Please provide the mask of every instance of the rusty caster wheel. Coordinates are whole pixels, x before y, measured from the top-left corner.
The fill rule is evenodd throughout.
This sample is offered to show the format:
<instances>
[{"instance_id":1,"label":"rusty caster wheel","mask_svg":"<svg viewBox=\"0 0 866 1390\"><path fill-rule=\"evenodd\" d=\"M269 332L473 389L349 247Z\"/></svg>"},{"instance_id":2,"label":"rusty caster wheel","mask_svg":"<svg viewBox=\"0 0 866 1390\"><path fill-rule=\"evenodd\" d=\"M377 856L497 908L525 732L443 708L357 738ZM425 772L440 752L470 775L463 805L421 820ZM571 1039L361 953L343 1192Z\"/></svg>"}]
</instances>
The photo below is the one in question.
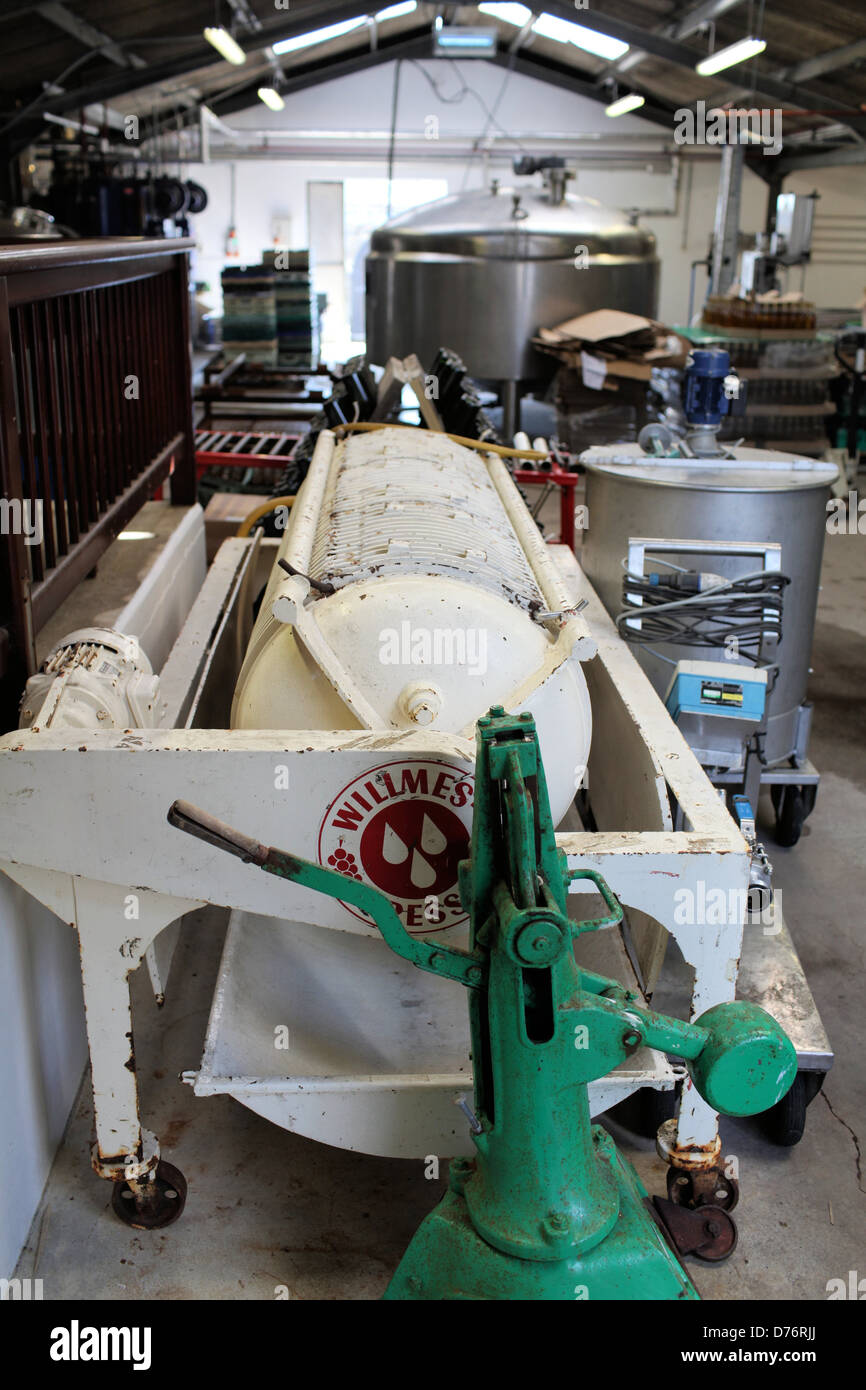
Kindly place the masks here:
<instances>
[{"instance_id":1,"label":"rusty caster wheel","mask_svg":"<svg viewBox=\"0 0 866 1390\"><path fill-rule=\"evenodd\" d=\"M704 1205L693 1211L657 1196L652 1200L656 1214L678 1254L682 1257L691 1255L705 1262L714 1263L723 1261L730 1257L737 1245L738 1234L736 1225L732 1217L718 1206Z\"/></svg>"},{"instance_id":2,"label":"rusty caster wheel","mask_svg":"<svg viewBox=\"0 0 866 1390\"><path fill-rule=\"evenodd\" d=\"M148 1190L145 1195L135 1193L125 1181L115 1182L111 1202L113 1210L120 1220L134 1229L149 1230L165 1227L179 1218L184 1208L187 1194L187 1183L181 1171L165 1160L159 1160L154 1177L148 1183Z\"/></svg>"},{"instance_id":3,"label":"rusty caster wheel","mask_svg":"<svg viewBox=\"0 0 866 1390\"><path fill-rule=\"evenodd\" d=\"M694 1210L704 1206L712 1205L724 1211L733 1211L739 1199L739 1187L737 1181L722 1174L716 1169L690 1171L669 1167L666 1180L668 1199L677 1205Z\"/></svg>"}]
</instances>

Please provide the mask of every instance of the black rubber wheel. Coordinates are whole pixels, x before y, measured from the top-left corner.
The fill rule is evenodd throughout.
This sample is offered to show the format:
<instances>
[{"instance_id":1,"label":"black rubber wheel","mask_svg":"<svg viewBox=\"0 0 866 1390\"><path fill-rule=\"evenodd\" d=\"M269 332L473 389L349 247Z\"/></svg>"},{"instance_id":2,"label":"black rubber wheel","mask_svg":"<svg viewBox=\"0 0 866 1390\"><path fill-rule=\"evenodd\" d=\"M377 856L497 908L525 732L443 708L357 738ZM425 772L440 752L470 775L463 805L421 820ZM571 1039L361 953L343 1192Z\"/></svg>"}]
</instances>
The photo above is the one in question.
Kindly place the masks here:
<instances>
[{"instance_id":1,"label":"black rubber wheel","mask_svg":"<svg viewBox=\"0 0 866 1390\"><path fill-rule=\"evenodd\" d=\"M803 788L795 785L772 786L771 793L776 816L775 837L777 843L784 847L793 847L799 841L804 823L811 807L807 807L807 803Z\"/></svg>"},{"instance_id":2,"label":"black rubber wheel","mask_svg":"<svg viewBox=\"0 0 866 1390\"><path fill-rule=\"evenodd\" d=\"M153 187L153 198L154 208L158 217L165 218L177 215L187 209L190 196L188 187L175 178L168 176L161 176L155 180Z\"/></svg>"},{"instance_id":3,"label":"black rubber wheel","mask_svg":"<svg viewBox=\"0 0 866 1390\"><path fill-rule=\"evenodd\" d=\"M802 1139L805 1127L807 1105L816 1092L805 1072L798 1072L794 1082L785 1096L764 1114L764 1123L769 1136L774 1143L783 1147L793 1147Z\"/></svg>"},{"instance_id":4,"label":"black rubber wheel","mask_svg":"<svg viewBox=\"0 0 866 1390\"><path fill-rule=\"evenodd\" d=\"M208 204L208 195L205 189L197 183L191 180L187 180L186 184L189 200L188 210L190 214L198 214L204 211Z\"/></svg>"}]
</instances>

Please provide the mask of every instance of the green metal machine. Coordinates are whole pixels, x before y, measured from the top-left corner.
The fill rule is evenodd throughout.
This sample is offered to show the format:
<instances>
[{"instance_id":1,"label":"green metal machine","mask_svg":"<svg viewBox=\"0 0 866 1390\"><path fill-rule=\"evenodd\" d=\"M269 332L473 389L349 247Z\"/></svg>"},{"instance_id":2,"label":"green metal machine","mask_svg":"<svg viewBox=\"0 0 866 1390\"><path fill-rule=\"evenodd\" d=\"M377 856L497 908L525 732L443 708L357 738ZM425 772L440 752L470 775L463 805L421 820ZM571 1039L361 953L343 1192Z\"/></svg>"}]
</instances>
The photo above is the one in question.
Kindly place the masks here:
<instances>
[{"instance_id":1,"label":"green metal machine","mask_svg":"<svg viewBox=\"0 0 866 1390\"><path fill-rule=\"evenodd\" d=\"M472 924L468 951L410 936L388 899L370 885L248 839L196 808L177 801L168 813L171 824L276 874L367 912L393 952L426 971L452 979L468 989L476 1108L470 1119L477 1156L451 1161L449 1191L419 1226L384 1296L388 1299L604 1300L698 1298L638 1178L602 1127L591 1125L587 1083L604 1076L644 1044L682 1057L700 1094L721 1113L743 1116L761 1112L780 1100L796 1077L795 1048L776 1022L757 1006L739 1002L715 1006L691 1024L648 1011L623 985L578 967L572 941L582 933L618 925L623 911L601 876L589 870L570 870L556 842L533 717L493 709L477 725L476 798L469 859L460 865L460 894ZM568 885L574 878L590 879L608 912L593 920L573 921L567 914Z\"/></svg>"}]
</instances>

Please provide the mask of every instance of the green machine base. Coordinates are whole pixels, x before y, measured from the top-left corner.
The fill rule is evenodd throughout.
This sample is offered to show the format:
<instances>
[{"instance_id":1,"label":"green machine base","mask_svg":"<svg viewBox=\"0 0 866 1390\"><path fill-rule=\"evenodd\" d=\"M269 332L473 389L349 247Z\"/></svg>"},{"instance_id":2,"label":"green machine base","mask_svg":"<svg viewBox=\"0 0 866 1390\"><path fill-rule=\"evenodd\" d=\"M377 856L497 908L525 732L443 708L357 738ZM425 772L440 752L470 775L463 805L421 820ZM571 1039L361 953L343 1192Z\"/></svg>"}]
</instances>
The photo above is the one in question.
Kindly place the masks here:
<instances>
[{"instance_id":1,"label":"green machine base","mask_svg":"<svg viewBox=\"0 0 866 1390\"><path fill-rule=\"evenodd\" d=\"M424 1220L414 1236L384 1296L385 1300L494 1300L498 1301L699 1300L699 1294L650 1213L647 1194L632 1166L621 1157L608 1133L596 1125L592 1130L596 1154L614 1171L619 1197L619 1212L615 1225L599 1244L578 1257L554 1261L530 1261L509 1255L487 1244L475 1230L461 1194L463 1170L452 1178L454 1186Z\"/></svg>"}]
</instances>

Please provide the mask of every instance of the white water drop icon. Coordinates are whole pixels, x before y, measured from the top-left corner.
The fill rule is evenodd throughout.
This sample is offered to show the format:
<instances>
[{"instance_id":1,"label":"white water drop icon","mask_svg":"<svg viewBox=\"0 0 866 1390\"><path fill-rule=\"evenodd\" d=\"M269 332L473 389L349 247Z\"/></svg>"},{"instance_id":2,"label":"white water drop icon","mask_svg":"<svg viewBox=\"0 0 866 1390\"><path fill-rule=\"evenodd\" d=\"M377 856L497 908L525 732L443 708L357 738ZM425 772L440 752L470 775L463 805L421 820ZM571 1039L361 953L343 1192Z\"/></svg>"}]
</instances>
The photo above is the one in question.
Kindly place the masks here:
<instances>
[{"instance_id":1,"label":"white water drop icon","mask_svg":"<svg viewBox=\"0 0 866 1390\"><path fill-rule=\"evenodd\" d=\"M448 841L438 826L425 813L422 824L421 847L425 854L434 857L442 853L447 847Z\"/></svg>"},{"instance_id":2,"label":"white water drop icon","mask_svg":"<svg viewBox=\"0 0 866 1390\"><path fill-rule=\"evenodd\" d=\"M405 862L409 853L408 847L400 838L393 829L390 824L386 824L383 837L382 855L385 861L392 865L398 865Z\"/></svg>"},{"instance_id":3,"label":"white water drop icon","mask_svg":"<svg viewBox=\"0 0 866 1390\"><path fill-rule=\"evenodd\" d=\"M413 853L410 875L411 882L415 887L423 890L431 886L436 880L436 872L426 860L416 849Z\"/></svg>"}]
</instances>

